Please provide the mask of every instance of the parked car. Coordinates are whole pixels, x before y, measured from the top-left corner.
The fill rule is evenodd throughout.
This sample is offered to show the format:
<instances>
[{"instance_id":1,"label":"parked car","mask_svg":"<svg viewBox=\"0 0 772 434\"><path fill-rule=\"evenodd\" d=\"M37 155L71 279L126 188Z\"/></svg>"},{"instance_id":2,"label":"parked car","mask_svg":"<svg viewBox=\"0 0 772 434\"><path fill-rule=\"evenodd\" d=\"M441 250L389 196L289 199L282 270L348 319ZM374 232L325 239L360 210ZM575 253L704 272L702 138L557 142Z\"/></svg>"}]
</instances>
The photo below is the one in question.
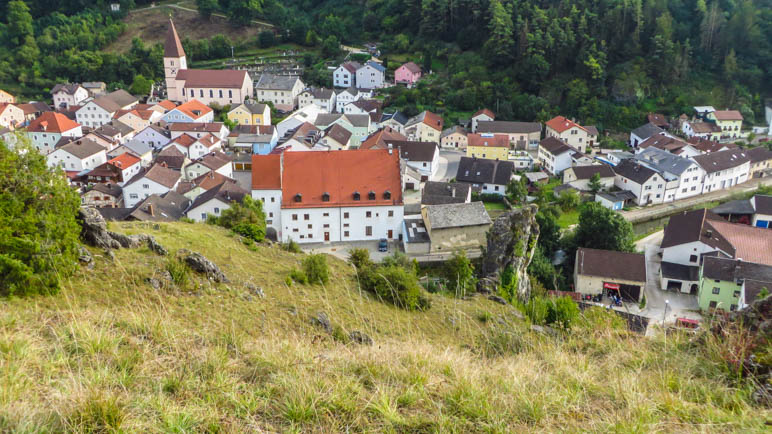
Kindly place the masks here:
<instances>
[{"instance_id":1,"label":"parked car","mask_svg":"<svg viewBox=\"0 0 772 434\"><path fill-rule=\"evenodd\" d=\"M386 239L380 239L378 246L378 251L381 252L387 252L388 250L388 243Z\"/></svg>"}]
</instances>

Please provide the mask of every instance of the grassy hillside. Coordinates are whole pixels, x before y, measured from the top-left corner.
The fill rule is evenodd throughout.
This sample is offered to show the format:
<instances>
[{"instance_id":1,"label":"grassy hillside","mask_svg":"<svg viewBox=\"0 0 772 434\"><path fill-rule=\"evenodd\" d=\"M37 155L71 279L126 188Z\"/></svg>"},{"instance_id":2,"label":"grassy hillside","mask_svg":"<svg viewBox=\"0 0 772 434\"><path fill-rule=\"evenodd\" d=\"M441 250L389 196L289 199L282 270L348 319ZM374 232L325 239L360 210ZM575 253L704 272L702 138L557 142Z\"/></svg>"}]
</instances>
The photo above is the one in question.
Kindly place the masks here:
<instances>
[{"instance_id":1,"label":"grassy hillside","mask_svg":"<svg viewBox=\"0 0 772 434\"><path fill-rule=\"evenodd\" d=\"M512 307L498 305L480 296L467 301L431 294L432 308L426 313L404 312L359 292L351 266L330 257L331 280L328 286L285 286L285 277L302 256L264 245L250 249L220 228L182 223L157 225L120 223L112 229L127 233L150 233L172 252L185 248L202 253L221 267L232 283L214 284L199 280L185 289L154 289L144 280L164 268L167 260L145 249L115 251L114 261L96 249L94 270L84 268L66 283L60 295L43 298L0 300L0 431L97 431L249 432L306 431L493 432L575 430L610 431L762 431L771 413L749 404L750 387L735 379L718 357L682 336L648 339L624 331L616 317L594 311L568 334L554 337L533 333ZM358 345L333 338L357 329L373 337L374 346ZM337 330L331 335L310 324L309 316L326 311ZM265 299L249 293L247 282L263 288Z\"/></svg>"}]
</instances>

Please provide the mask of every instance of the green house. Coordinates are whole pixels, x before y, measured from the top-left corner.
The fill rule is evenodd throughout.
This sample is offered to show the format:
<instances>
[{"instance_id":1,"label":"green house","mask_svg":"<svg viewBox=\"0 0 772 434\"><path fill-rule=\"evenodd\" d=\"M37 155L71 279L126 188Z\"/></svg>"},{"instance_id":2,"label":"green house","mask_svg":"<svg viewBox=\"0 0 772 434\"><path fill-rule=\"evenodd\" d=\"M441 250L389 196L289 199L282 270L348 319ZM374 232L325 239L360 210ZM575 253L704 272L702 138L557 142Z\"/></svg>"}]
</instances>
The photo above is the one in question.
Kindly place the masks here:
<instances>
[{"instance_id":1,"label":"green house","mask_svg":"<svg viewBox=\"0 0 772 434\"><path fill-rule=\"evenodd\" d=\"M698 302L701 309L705 311L713 309L720 309L726 311L733 311L742 309L758 298L760 294L772 292L772 266L747 262L740 260L710 256L704 258L700 271L700 283L698 295Z\"/></svg>"}]
</instances>

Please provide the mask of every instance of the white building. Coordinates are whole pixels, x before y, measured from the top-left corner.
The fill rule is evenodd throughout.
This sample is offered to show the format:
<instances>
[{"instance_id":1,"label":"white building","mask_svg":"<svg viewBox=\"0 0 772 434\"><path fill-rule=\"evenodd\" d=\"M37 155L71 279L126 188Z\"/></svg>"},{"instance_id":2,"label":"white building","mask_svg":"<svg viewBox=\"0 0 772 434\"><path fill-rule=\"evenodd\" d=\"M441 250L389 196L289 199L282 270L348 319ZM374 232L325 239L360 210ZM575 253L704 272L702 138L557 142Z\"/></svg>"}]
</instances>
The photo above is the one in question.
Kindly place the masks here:
<instances>
[{"instance_id":1,"label":"white building","mask_svg":"<svg viewBox=\"0 0 772 434\"><path fill-rule=\"evenodd\" d=\"M700 259L703 254L714 252L718 252L728 257L735 257L735 248L724 236L711 225L710 221L724 221L721 217L706 209L690 210L671 216L669 221L664 230L663 240L661 244L663 263L671 263L697 267L701 263Z\"/></svg>"},{"instance_id":2,"label":"white building","mask_svg":"<svg viewBox=\"0 0 772 434\"><path fill-rule=\"evenodd\" d=\"M705 172L702 191L705 193L721 189L729 188L733 186L744 182L748 180L750 169L750 158L746 151L738 148L695 156L693 159Z\"/></svg>"},{"instance_id":3,"label":"white building","mask_svg":"<svg viewBox=\"0 0 772 434\"><path fill-rule=\"evenodd\" d=\"M636 154L635 159L638 163L642 164L656 171L667 181L664 202L669 202L697 195L702 194L703 179L705 175L705 171L694 161L653 147L650 147Z\"/></svg>"},{"instance_id":4,"label":"white building","mask_svg":"<svg viewBox=\"0 0 772 434\"><path fill-rule=\"evenodd\" d=\"M338 67L333 73L333 83L335 87L341 87L346 88L353 87L357 87L356 78L357 80L357 70L363 66L357 62L346 62Z\"/></svg>"},{"instance_id":5,"label":"white building","mask_svg":"<svg viewBox=\"0 0 772 434\"><path fill-rule=\"evenodd\" d=\"M363 90L352 87L340 90L336 90L335 105L335 112L344 113L344 107L351 102L361 99L369 99L373 97L372 91Z\"/></svg>"},{"instance_id":6,"label":"white building","mask_svg":"<svg viewBox=\"0 0 772 434\"><path fill-rule=\"evenodd\" d=\"M465 157L461 157L455 181L470 184L475 192L503 195L506 195L506 189L514 174L514 165L511 161L507 161Z\"/></svg>"},{"instance_id":7,"label":"white building","mask_svg":"<svg viewBox=\"0 0 772 434\"><path fill-rule=\"evenodd\" d=\"M299 94L298 99L298 107L304 107L310 104L314 104L320 107L322 113L333 113L336 109L336 94L332 89L320 88L308 88Z\"/></svg>"},{"instance_id":8,"label":"white building","mask_svg":"<svg viewBox=\"0 0 772 434\"><path fill-rule=\"evenodd\" d=\"M577 151L559 139L553 136L549 136L541 141L539 145L537 157L539 163L544 170L554 176L561 175L564 170L572 166L572 155Z\"/></svg>"},{"instance_id":9,"label":"white building","mask_svg":"<svg viewBox=\"0 0 772 434\"><path fill-rule=\"evenodd\" d=\"M278 111L287 112L294 110L297 106L298 102L298 96L305 87L305 86L298 76L285 76L263 73L258 81L256 85L256 99L260 102L271 102Z\"/></svg>"},{"instance_id":10,"label":"white building","mask_svg":"<svg viewBox=\"0 0 772 434\"><path fill-rule=\"evenodd\" d=\"M439 148L436 143L430 142L398 141L400 140L386 140L387 147L390 149L398 149L400 156L408 165L416 170L424 177L428 180L435 180L437 171L439 167Z\"/></svg>"},{"instance_id":11,"label":"white building","mask_svg":"<svg viewBox=\"0 0 772 434\"><path fill-rule=\"evenodd\" d=\"M79 124L87 127L96 128L101 126L110 122L118 111L123 110L129 110L138 104L138 100L127 92L123 90L116 90L116 91L89 101L76 111L76 119Z\"/></svg>"},{"instance_id":12,"label":"white building","mask_svg":"<svg viewBox=\"0 0 772 434\"><path fill-rule=\"evenodd\" d=\"M72 137L74 138L83 136L81 125L73 121L62 114L54 112L44 112L29 124L26 131L27 136L34 147L45 156L54 150L56 144L64 137Z\"/></svg>"},{"instance_id":13,"label":"white building","mask_svg":"<svg viewBox=\"0 0 772 434\"><path fill-rule=\"evenodd\" d=\"M47 156L47 164L51 167L62 167L65 171L80 172L90 170L106 162L106 149L90 139L81 139L66 144L56 149Z\"/></svg>"},{"instance_id":14,"label":"white building","mask_svg":"<svg viewBox=\"0 0 772 434\"><path fill-rule=\"evenodd\" d=\"M178 123L169 124L168 127L171 135L171 139L187 134L195 138L200 138L209 134L216 136L221 141L227 140L229 133L229 131L225 124L220 122L210 123L185 123L182 122Z\"/></svg>"},{"instance_id":15,"label":"white building","mask_svg":"<svg viewBox=\"0 0 772 434\"><path fill-rule=\"evenodd\" d=\"M90 97L88 91L79 84L58 84L53 87L51 91L54 108L68 108L72 106L80 105L80 104Z\"/></svg>"},{"instance_id":16,"label":"white building","mask_svg":"<svg viewBox=\"0 0 772 434\"><path fill-rule=\"evenodd\" d=\"M280 155L252 156L252 197L264 200L267 219L281 241L291 239L299 243L377 240L383 238L395 240L400 238L403 218L403 206L399 156L392 150L344 150L336 152L286 152ZM278 194L280 190L280 208L277 212Z\"/></svg>"},{"instance_id":17,"label":"white building","mask_svg":"<svg viewBox=\"0 0 772 434\"><path fill-rule=\"evenodd\" d=\"M208 173L214 172L229 178L233 178L233 171L232 158L221 152L212 152L191 161L184 169L185 179L191 180Z\"/></svg>"},{"instance_id":18,"label":"white building","mask_svg":"<svg viewBox=\"0 0 772 434\"><path fill-rule=\"evenodd\" d=\"M481 122L489 122L495 120L495 114L491 110L487 109L481 109L474 114L471 119L471 133L477 133L478 123Z\"/></svg>"},{"instance_id":19,"label":"white building","mask_svg":"<svg viewBox=\"0 0 772 434\"><path fill-rule=\"evenodd\" d=\"M355 85L357 88L372 89L380 88L384 86L386 68L377 62L369 61L356 70L356 80Z\"/></svg>"},{"instance_id":20,"label":"white building","mask_svg":"<svg viewBox=\"0 0 772 434\"><path fill-rule=\"evenodd\" d=\"M656 171L637 162L633 159L624 159L614 169L615 174L614 185L622 190L627 190L633 193L636 198L636 204L641 205L645 205L663 203L665 199L665 194L667 181Z\"/></svg>"},{"instance_id":21,"label":"white building","mask_svg":"<svg viewBox=\"0 0 772 434\"><path fill-rule=\"evenodd\" d=\"M158 164L156 164L151 167L142 171L126 183L123 188L124 196L124 203L127 208L131 208L144 199L153 194L162 195L167 192L176 188L180 181L181 177L181 173Z\"/></svg>"},{"instance_id":22,"label":"white building","mask_svg":"<svg viewBox=\"0 0 772 434\"><path fill-rule=\"evenodd\" d=\"M631 131L629 145L635 148L636 147L646 140L656 135L666 135L665 131L660 128L652 123L648 123Z\"/></svg>"},{"instance_id":23,"label":"white building","mask_svg":"<svg viewBox=\"0 0 772 434\"><path fill-rule=\"evenodd\" d=\"M586 152L587 148L595 145L598 139L597 134L597 129L592 126L584 127L562 116L557 116L546 123L546 137L555 137L582 153Z\"/></svg>"},{"instance_id":24,"label":"white building","mask_svg":"<svg viewBox=\"0 0 772 434\"><path fill-rule=\"evenodd\" d=\"M295 129L304 123L308 122L313 124L317 118L317 117L321 112L323 114L322 108L315 104L310 104L300 108L289 115L276 125L276 130L279 138L281 138L288 132Z\"/></svg>"},{"instance_id":25,"label":"white building","mask_svg":"<svg viewBox=\"0 0 772 434\"><path fill-rule=\"evenodd\" d=\"M162 120L167 123L187 122L188 123L210 123L214 121L214 111L206 105L195 99L193 99L180 105L169 111L163 115Z\"/></svg>"},{"instance_id":26,"label":"white building","mask_svg":"<svg viewBox=\"0 0 772 434\"><path fill-rule=\"evenodd\" d=\"M247 190L239 187L237 183L227 181L197 196L186 212L186 216L191 219L198 222L206 221L209 215L219 217L224 210L229 209L233 202L242 202L244 197L250 194Z\"/></svg>"}]
</instances>

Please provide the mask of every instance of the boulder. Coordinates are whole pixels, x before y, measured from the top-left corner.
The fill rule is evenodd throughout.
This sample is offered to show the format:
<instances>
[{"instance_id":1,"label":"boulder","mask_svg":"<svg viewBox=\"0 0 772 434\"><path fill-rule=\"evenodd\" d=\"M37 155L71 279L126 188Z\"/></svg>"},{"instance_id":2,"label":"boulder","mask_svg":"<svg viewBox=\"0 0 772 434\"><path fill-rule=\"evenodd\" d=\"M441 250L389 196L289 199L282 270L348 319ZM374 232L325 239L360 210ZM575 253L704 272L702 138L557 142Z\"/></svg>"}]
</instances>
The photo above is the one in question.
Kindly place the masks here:
<instances>
[{"instance_id":1,"label":"boulder","mask_svg":"<svg viewBox=\"0 0 772 434\"><path fill-rule=\"evenodd\" d=\"M358 344L365 345L373 345L373 341L370 336L360 331L355 330L349 333L349 337L350 341Z\"/></svg>"},{"instance_id":2,"label":"boulder","mask_svg":"<svg viewBox=\"0 0 772 434\"><path fill-rule=\"evenodd\" d=\"M212 279L216 282L225 283L230 282L225 275L216 264L209 260L199 253L192 252L183 257L184 262L193 270L199 273L206 274L208 278Z\"/></svg>"},{"instance_id":3,"label":"boulder","mask_svg":"<svg viewBox=\"0 0 772 434\"><path fill-rule=\"evenodd\" d=\"M93 258L91 254L88 250L81 246L79 249L79 256L78 258L81 263L86 264L90 264L93 262Z\"/></svg>"},{"instance_id":4,"label":"boulder","mask_svg":"<svg viewBox=\"0 0 772 434\"><path fill-rule=\"evenodd\" d=\"M159 255L164 256L168 255L168 250L155 240L154 236L147 235L147 243L150 250Z\"/></svg>"},{"instance_id":5,"label":"boulder","mask_svg":"<svg viewBox=\"0 0 772 434\"><path fill-rule=\"evenodd\" d=\"M329 318L326 313L322 312L318 312L316 315L311 317L310 321L313 325L321 328L325 330L326 332L331 333L333 329Z\"/></svg>"},{"instance_id":6,"label":"boulder","mask_svg":"<svg viewBox=\"0 0 772 434\"><path fill-rule=\"evenodd\" d=\"M81 237L86 243L92 246L108 249L121 247L120 243L111 236L107 229L105 220L99 212L94 208L87 207L83 207L79 209L78 219L81 224Z\"/></svg>"},{"instance_id":7,"label":"boulder","mask_svg":"<svg viewBox=\"0 0 772 434\"><path fill-rule=\"evenodd\" d=\"M488 299L497 303L504 305L508 304L508 302L503 298L499 296L494 295L490 295L489 297L488 295Z\"/></svg>"},{"instance_id":8,"label":"boulder","mask_svg":"<svg viewBox=\"0 0 772 434\"><path fill-rule=\"evenodd\" d=\"M252 294L260 298L264 298L265 296L263 289L254 285L248 282L245 286Z\"/></svg>"}]
</instances>

